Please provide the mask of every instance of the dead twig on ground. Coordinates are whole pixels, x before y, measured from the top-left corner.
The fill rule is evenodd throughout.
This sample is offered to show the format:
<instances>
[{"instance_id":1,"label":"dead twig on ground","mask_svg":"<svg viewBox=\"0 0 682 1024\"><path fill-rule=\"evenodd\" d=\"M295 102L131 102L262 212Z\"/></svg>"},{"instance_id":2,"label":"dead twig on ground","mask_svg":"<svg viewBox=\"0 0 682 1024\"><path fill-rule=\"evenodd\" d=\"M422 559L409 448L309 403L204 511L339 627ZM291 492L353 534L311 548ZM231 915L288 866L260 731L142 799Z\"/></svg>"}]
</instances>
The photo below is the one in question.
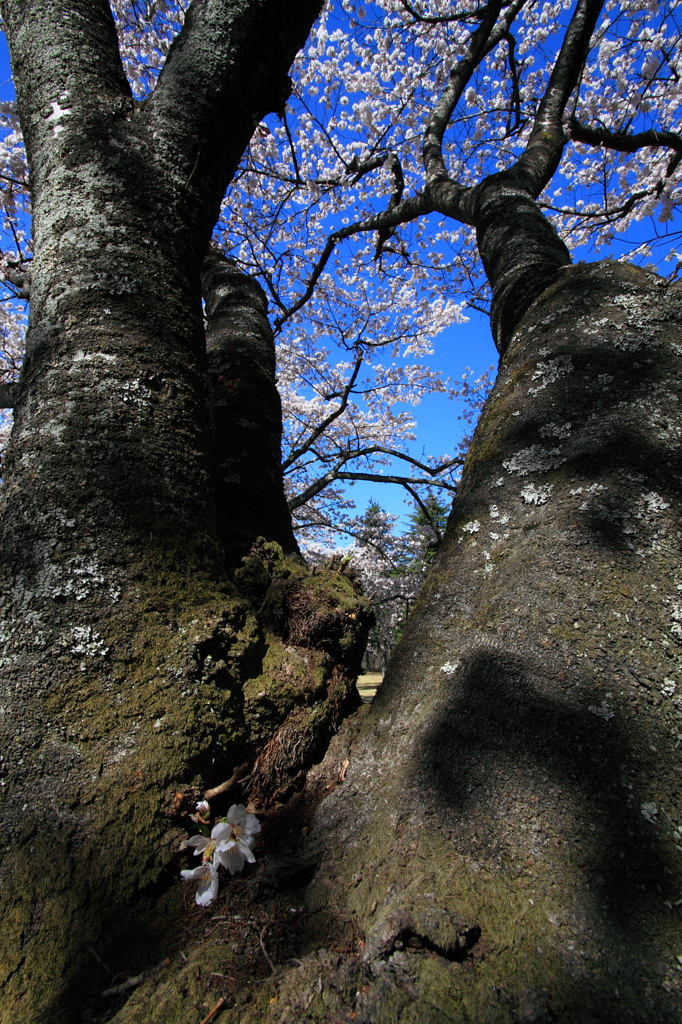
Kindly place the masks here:
<instances>
[{"instance_id":1,"label":"dead twig on ground","mask_svg":"<svg viewBox=\"0 0 682 1024\"><path fill-rule=\"evenodd\" d=\"M100 957L92 946L89 946L89 951L94 958L105 971L109 974L112 979L116 976L114 973L104 961Z\"/></svg>"},{"instance_id":2,"label":"dead twig on ground","mask_svg":"<svg viewBox=\"0 0 682 1024\"><path fill-rule=\"evenodd\" d=\"M205 1017L201 1020L200 1024L206 1024L222 1009L226 1002L225 997L221 997L218 1001Z\"/></svg>"},{"instance_id":3,"label":"dead twig on ground","mask_svg":"<svg viewBox=\"0 0 682 1024\"><path fill-rule=\"evenodd\" d=\"M264 937L269 926L267 923L262 929L259 938L260 947L273 975L275 972L275 967L273 962L266 949L264 942Z\"/></svg>"},{"instance_id":4,"label":"dead twig on ground","mask_svg":"<svg viewBox=\"0 0 682 1024\"><path fill-rule=\"evenodd\" d=\"M142 972L138 975L134 976L119 984L102 991L101 996L106 998L122 994L133 988L137 987L162 967L166 966L170 963L170 959L165 959L157 965Z\"/></svg>"},{"instance_id":5,"label":"dead twig on ground","mask_svg":"<svg viewBox=\"0 0 682 1024\"><path fill-rule=\"evenodd\" d=\"M211 789L205 791L204 796L205 800L210 800L215 797L229 791L239 782L243 780L247 773L250 766L248 761L237 768L229 779L217 786Z\"/></svg>"}]
</instances>

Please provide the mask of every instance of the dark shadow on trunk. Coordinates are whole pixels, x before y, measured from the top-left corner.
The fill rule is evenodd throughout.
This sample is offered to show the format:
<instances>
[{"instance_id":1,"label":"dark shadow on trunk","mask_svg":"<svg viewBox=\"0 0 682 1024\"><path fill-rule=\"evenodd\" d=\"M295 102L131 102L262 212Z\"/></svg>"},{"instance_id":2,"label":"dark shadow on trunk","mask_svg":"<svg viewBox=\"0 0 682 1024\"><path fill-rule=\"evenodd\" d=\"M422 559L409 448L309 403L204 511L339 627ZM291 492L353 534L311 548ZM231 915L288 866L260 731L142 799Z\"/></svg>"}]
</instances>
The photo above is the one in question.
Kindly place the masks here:
<instances>
[{"instance_id":1,"label":"dark shadow on trunk","mask_svg":"<svg viewBox=\"0 0 682 1024\"><path fill-rule=\"evenodd\" d=\"M267 299L260 285L252 278L240 272L232 261L211 248L207 255L202 276L202 287L208 321L206 335L210 398L214 428L213 452L218 535L224 547L228 568L236 567L258 537L277 542L287 554L298 554L284 492L281 462L282 409L275 381L275 350L273 334L267 316Z\"/></svg>"}]
</instances>

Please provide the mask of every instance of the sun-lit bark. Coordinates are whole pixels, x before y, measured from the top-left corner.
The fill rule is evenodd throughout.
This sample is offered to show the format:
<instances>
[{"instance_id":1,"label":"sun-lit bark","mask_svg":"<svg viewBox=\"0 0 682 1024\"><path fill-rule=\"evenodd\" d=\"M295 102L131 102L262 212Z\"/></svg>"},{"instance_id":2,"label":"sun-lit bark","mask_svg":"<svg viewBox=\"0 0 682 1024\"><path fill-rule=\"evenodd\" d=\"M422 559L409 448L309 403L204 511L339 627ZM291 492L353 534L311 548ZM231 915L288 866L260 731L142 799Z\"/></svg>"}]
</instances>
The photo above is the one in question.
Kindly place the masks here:
<instances>
[{"instance_id":1,"label":"sun-lit bark","mask_svg":"<svg viewBox=\"0 0 682 1024\"><path fill-rule=\"evenodd\" d=\"M16 422L3 470L0 546L2 669L2 930L0 1019L24 1023L44 1014L52 1020L73 986L85 992L93 969L88 947L107 934L112 954L151 942L162 927L163 912L151 913L140 926L149 890L169 877L179 792L188 797L222 781L254 751L254 735L242 691L245 680L259 674L267 645L251 605L227 579L216 527L199 273L224 190L259 118L282 104L288 89L288 68L321 5L317 2L196 0L150 102L135 104L122 69L111 11L105 0L14 0L0 4L9 43L31 175L35 242L26 361L13 398Z\"/></svg>"}]
</instances>

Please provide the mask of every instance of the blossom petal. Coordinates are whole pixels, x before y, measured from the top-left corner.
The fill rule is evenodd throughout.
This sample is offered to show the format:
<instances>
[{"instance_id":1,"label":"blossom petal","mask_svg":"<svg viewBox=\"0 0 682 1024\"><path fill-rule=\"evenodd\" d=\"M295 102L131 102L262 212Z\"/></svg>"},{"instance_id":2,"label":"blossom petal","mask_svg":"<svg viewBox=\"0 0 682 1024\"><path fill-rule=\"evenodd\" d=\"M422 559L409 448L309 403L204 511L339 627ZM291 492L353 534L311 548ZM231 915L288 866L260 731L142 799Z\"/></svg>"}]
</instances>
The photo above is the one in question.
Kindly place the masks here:
<instances>
[{"instance_id":1,"label":"blossom petal","mask_svg":"<svg viewBox=\"0 0 682 1024\"><path fill-rule=\"evenodd\" d=\"M207 869L199 884L195 896L196 903L201 906L205 906L211 903L217 896L219 885L219 880L217 871L212 863L208 862L202 866Z\"/></svg>"},{"instance_id":2,"label":"blossom petal","mask_svg":"<svg viewBox=\"0 0 682 1024\"><path fill-rule=\"evenodd\" d=\"M246 820L246 807L242 804L233 804L230 808L227 814L227 821L232 825L244 828Z\"/></svg>"},{"instance_id":3,"label":"blossom petal","mask_svg":"<svg viewBox=\"0 0 682 1024\"><path fill-rule=\"evenodd\" d=\"M232 825L227 822L219 822L213 827L211 834L211 839L218 843L222 842L229 839L232 833Z\"/></svg>"},{"instance_id":4,"label":"blossom petal","mask_svg":"<svg viewBox=\"0 0 682 1024\"><path fill-rule=\"evenodd\" d=\"M238 844L239 850L243 857L250 863L255 863L256 859L249 846L245 843L242 842Z\"/></svg>"},{"instance_id":5,"label":"blossom petal","mask_svg":"<svg viewBox=\"0 0 682 1024\"><path fill-rule=\"evenodd\" d=\"M233 842L227 846L216 852L216 861L232 874L239 872L243 869L244 863L244 856L237 844Z\"/></svg>"},{"instance_id":6,"label":"blossom petal","mask_svg":"<svg viewBox=\"0 0 682 1024\"><path fill-rule=\"evenodd\" d=\"M250 813L246 815L245 830L253 834L258 834L261 830L261 826L256 816Z\"/></svg>"},{"instance_id":7,"label":"blossom petal","mask_svg":"<svg viewBox=\"0 0 682 1024\"><path fill-rule=\"evenodd\" d=\"M188 870L182 870L180 874L183 879L187 881L192 881L202 877L205 871L205 865L202 864L195 868Z\"/></svg>"},{"instance_id":8,"label":"blossom petal","mask_svg":"<svg viewBox=\"0 0 682 1024\"><path fill-rule=\"evenodd\" d=\"M200 835L196 835L187 840L186 845L189 846L196 847L195 851L195 855L198 855L204 851L211 841L211 840L204 836Z\"/></svg>"}]
</instances>

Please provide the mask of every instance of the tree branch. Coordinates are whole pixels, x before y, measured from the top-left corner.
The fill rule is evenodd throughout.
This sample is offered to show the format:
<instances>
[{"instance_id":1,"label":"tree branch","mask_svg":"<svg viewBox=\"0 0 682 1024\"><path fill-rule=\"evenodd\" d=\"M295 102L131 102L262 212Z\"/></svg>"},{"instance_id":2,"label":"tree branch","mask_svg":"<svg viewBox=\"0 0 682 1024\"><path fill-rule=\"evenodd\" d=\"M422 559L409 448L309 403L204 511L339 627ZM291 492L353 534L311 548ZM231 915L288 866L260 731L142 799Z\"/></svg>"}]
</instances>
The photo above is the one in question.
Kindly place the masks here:
<instances>
[{"instance_id":1,"label":"tree branch","mask_svg":"<svg viewBox=\"0 0 682 1024\"><path fill-rule=\"evenodd\" d=\"M275 321L275 332L279 333L284 324L309 301L316 285L336 246L339 242L355 234L394 226L413 220L420 216L433 212L436 208L426 190L402 202L394 208L390 208L366 219L347 226L331 234L309 278L308 283L301 297L280 316Z\"/></svg>"},{"instance_id":2,"label":"tree branch","mask_svg":"<svg viewBox=\"0 0 682 1024\"><path fill-rule=\"evenodd\" d=\"M570 122L570 137L575 142L612 149L619 152L634 153L643 148L666 147L675 150L675 156L671 158L666 171L666 178L671 177L682 159L682 136L672 131L658 131L653 129L637 133L613 132L603 128L594 128L583 124L573 117Z\"/></svg>"},{"instance_id":3,"label":"tree branch","mask_svg":"<svg viewBox=\"0 0 682 1024\"><path fill-rule=\"evenodd\" d=\"M421 499L417 492L408 484L404 484L405 489L409 492L418 505L435 535L437 544L441 543L443 539L443 535L434 521L426 505Z\"/></svg>"},{"instance_id":4,"label":"tree branch","mask_svg":"<svg viewBox=\"0 0 682 1024\"><path fill-rule=\"evenodd\" d=\"M471 77L486 51L502 5L502 0L489 0L480 24L472 34L466 55L452 68L447 86L427 122L425 130L422 159L426 173L427 184L442 179L449 180L443 157L442 148L443 136L458 102Z\"/></svg>"},{"instance_id":5,"label":"tree branch","mask_svg":"<svg viewBox=\"0 0 682 1024\"><path fill-rule=\"evenodd\" d=\"M538 197L551 179L559 165L566 139L563 123L563 115L569 99L580 79L590 48L590 41L605 0L578 0L556 61L546 90L542 98L526 148L509 172L511 177L534 198Z\"/></svg>"},{"instance_id":6,"label":"tree branch","mask_svg":"<svg viewBox=\"0 0 682 1024\"><path fill-rule=\"evenodd\" d=\"M349 398L356 381L364 360L363 354L357 356L351 376L342 393L338 396L341 400L339 406L334 410L314 429L306 442L294 450L282 463L283 472L310 449L314 443L324 432L347 408Z\"/></svg>"},{"instance_id":7,"label":"tree branch","mask_svg":"<svg viewBox=\"0 0 682 1024\"><path fill-rule=\"evenodd\" d=\"M414 479L410 477L390 476L386 475L354 472L338 472L337 479L345 480L361 480L373 482L388 483L395 483L405 485L416 485L420 484L430 486L435 486L455 493L457 489L454 485L448 484L443 481L425 480Z\"/></svg>"},{"instance_id":8,"label":"tree branch","mask_svg":"<svg viewBox=\"0 0 682 1024\"><path fill-rule=\"evenodd\" d=\"M519 128L521 121L521 104L517 64L515 56L515 50L516 42L515 38L511 32L507 31L504 35L503 39L507 42L508 50L508 61L512 88L511 105L507 127L507 134ZM514 112L514 125L512 130L512 112Z\"/></svg>"},{"instance_id":9,"label":"tree branch","mask_svg":"<svg viewBox=\"0 0 682 1024\"><path fill-rule=\"evenodd\" d=\"M394 179L394 190L389 201L388 210L396 209L399 206L402 199L404 188L404 177L400 160L397 155L393 154L385 161L388 163ZM384 245L394 233L394 228L388 227L382 227L378 232L374 260L379 259L382 253Z\"/></svg>"},{"instance_id":10,"label":"tree branch","mask_svg":"<svg viewBox=\"0 0 682 1024\"><path fill-rule=\"evenodd\" d=\"M446 169L442 150L443 138L454 111L474 71L486 55L494 50L501 40L507 36L511 25L527 0L512 0L501 19L496 23L502 4L496 0L490 0L486 10L486 17L472 35L468 52L451 71L449 83L427 122L425 132L422 158L426 174L427 185L425 191L433 204L433 208L466 224L475 225L476 219L474 190L452 181Z\"/></svg>"},{"instance_id":11,"label":"tree branch","mask_svg":"<svg viewBox=\"0 0 682 1024\"><path fill-rule=\"evenodd\" d=\"M454 492L456 487L433 478L456 465L462 465L465 459L457 457L436 467L426 465L401 452L379 446L372 446L371 448L345 453L337 456L337 465L315 481L298 496L289 500L288 504L290 511L302 506L337 479L362 480L391 483L423 484L445 488ZM430 475L432 479L426 480L378 474L348 473L341 470L342 466L353 459L368 456L373 454L386 454L409 463Z\"/></svg>"},{"instance_id":12,"label":"tree branch","mask_svg":"<svg viewBox=\"0 0 682 1024\"><path fill-rule=\"evenodd\" d=\"M188 175L197 161L192 177L194 189L210 189L211 209L207 214L212 225L218 214L218 205L258 122L270 111L282 115L290 92L289 68L322 6L322 0L253 0L237 3L232 0L193 0L186 14L181 32L175 37L154 90L143 108L143 116L151 121L160 145L177 153L178 163L186 165Z\"/></svg>"}]
</instances>

